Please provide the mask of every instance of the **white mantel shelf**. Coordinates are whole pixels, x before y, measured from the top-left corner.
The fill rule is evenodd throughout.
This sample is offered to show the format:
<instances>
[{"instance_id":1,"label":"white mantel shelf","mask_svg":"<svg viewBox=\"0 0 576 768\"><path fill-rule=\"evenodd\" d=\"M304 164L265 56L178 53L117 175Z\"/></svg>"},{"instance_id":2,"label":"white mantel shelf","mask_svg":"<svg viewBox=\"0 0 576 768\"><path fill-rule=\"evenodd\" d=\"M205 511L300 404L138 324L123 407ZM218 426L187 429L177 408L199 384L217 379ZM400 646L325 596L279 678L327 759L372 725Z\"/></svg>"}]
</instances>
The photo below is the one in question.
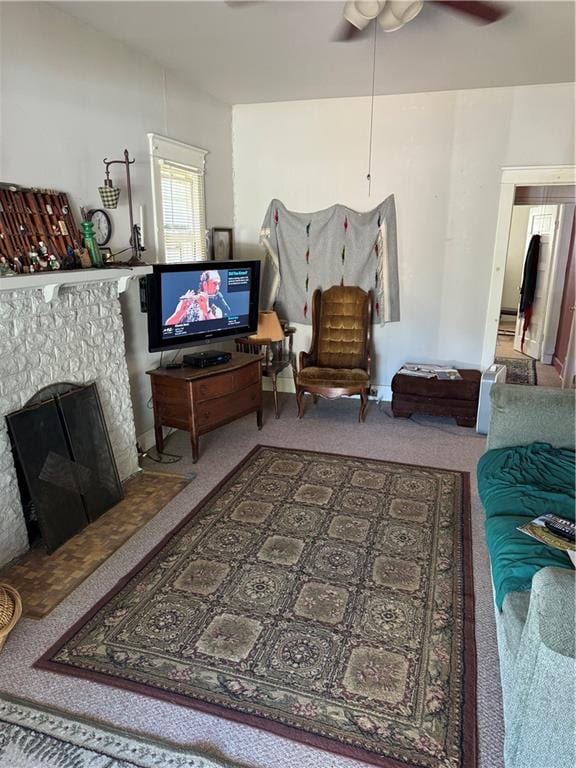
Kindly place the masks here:
<instances>
[{"instance_id":1,"label":"white mantel shelf","mask_svg":"<svg viewBox=\"0 0 576 768\"><path fill-rule=\"evenodd\" d=\"M118 292L122 293L127 289L129 281L133 278L137 278L152 273L152 265L145 266L114 268L63 270L30 274L23 274L6 277L0 277L0 291L4 290L8 291L25 290L41 288L45 301L50 302L57 296L61 286L114 281L118 282Z\"/></svg>"}]
</instances>

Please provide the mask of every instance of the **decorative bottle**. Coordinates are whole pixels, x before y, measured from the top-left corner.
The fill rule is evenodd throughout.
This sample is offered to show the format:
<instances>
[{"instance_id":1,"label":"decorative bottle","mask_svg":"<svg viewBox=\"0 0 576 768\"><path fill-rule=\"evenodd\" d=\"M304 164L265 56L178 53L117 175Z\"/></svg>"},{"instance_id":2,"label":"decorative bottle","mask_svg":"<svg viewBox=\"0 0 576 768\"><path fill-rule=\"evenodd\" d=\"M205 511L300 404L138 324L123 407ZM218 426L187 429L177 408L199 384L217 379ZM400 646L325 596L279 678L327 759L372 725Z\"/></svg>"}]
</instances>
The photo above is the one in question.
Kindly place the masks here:
<instances>
[{"instance_id":1,"label":"decorative bottle","mask_svg":"<svg viewBox=\"0 0 576 768\"><path fill-rule=\"evenodd\" d=\"M81 225L83 232L84 247L88 250L93 267L103 267L103 259L96 241L93 229L93 223L90 221L83 221Z\"/></svg>"}]
</instances>

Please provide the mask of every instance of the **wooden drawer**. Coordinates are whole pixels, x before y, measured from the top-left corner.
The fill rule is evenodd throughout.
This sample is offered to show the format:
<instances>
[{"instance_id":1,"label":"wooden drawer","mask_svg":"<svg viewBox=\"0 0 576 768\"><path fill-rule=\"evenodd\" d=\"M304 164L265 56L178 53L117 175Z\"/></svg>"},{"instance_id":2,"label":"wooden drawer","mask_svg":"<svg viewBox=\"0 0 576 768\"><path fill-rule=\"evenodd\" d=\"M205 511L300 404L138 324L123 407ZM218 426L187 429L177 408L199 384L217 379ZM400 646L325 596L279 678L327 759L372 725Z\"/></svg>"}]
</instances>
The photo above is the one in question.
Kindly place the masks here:
<instances>
[{"instance_id":1,"label":"wooden drawer","mask_svg":"<svg viewBox=\"0 0 576 768\"><path fill-rule=\"evenodd\" d=\"M234 388L234 372L227 372L227 373L210 377L202 381L194 383L194 399L199 402L210 399L219 397L231 393Z\"/></svg>"},{"instance_id":2,"label":"wooden drawer","mask_svg":"<svg viewBox=\"0 0 576 768\"><path fill-rule=\"evenodd\" d=\"M258 363L248 366L239 370L234 373L235 381L235 389L238 390L242 389L252 384L256 384L260 381L261 371L261 365L259 361Z\"/></svg>"},{"instance_id":3,"label":"wooden drawer","mask_svg":"<svg viewBox=\"0 0 576 768\"><path fill-rule=\"evenodd\" d=\"M261 389L260 384L256 383L239 391L232 397L227 396L211 399L198 404L196 408L196 423L200 432L206 432L218 425L227 423L241 415L254 411L259 407L261 400Z\"/></svg>"},{"instance_id":4,"label":"wooden drawer","mask_svg":"<svg viewBox=\"0 0 576 768\"><path fill-rule=\"evenodd\" d=\"M153 393L154 409L157 417L164 425L187 429L191 422L191 409L189 395L189 386L187 382L172 382L168 380L166 381L155 381L153 384Z\"/></svg>"},{"instance_id":5,"label":"wooden drawer","mask_svg":"<svg viewBox=\"0 0 576 768\"><path fill-rule=\"evenodd\" d=\"M194 397L197 402L202 402L236 392L259 381L260 371L259 362L236 371L231 371L224 374L212 376L202 381L194 383Z\"/></svg>"}]
</instances>

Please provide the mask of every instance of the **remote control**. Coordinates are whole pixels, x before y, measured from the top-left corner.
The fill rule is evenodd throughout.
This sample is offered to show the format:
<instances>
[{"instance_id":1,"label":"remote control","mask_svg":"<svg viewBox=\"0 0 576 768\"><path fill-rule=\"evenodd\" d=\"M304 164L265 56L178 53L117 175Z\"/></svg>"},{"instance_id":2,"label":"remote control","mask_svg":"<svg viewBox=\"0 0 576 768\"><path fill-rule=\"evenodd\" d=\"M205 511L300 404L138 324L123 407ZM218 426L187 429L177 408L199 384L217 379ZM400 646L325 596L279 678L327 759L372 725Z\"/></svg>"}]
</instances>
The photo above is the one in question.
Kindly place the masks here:
<instances>
[{"instance_id":1,"label":"remote control","mask_svg":"<svg viewBox=\"0 0 576 768\"><path fill-rule=\"evenodd\" d=\"M545 527L553 533L569 541L576 541L576 524L556 516L551 516L551 518L544 521Z\"/></svg>"}]
</instances>

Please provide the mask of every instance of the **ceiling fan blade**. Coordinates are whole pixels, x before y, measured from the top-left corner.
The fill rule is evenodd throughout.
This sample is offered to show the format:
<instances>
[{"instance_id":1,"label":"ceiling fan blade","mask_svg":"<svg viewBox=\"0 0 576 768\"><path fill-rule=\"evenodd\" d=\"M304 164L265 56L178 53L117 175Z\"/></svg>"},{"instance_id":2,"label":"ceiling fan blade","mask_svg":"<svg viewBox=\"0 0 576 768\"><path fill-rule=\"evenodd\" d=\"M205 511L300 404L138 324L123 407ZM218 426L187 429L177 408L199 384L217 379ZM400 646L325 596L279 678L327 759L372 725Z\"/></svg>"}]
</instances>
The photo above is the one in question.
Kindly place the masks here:
<instances>
[{"instance_id":1,"label":"ceiling fan blade","mask_svg":"<svg viewBox=\"0 0 576 768\"><path fill-rule=\"evenodd\" d=\"M489 2L484 2L469 0L431 0L431 2L448 10L466 15L480 24L488 24L497 21L507 15L508 9L501 4L497 4Z\"/></svg>"}]
</instances>

